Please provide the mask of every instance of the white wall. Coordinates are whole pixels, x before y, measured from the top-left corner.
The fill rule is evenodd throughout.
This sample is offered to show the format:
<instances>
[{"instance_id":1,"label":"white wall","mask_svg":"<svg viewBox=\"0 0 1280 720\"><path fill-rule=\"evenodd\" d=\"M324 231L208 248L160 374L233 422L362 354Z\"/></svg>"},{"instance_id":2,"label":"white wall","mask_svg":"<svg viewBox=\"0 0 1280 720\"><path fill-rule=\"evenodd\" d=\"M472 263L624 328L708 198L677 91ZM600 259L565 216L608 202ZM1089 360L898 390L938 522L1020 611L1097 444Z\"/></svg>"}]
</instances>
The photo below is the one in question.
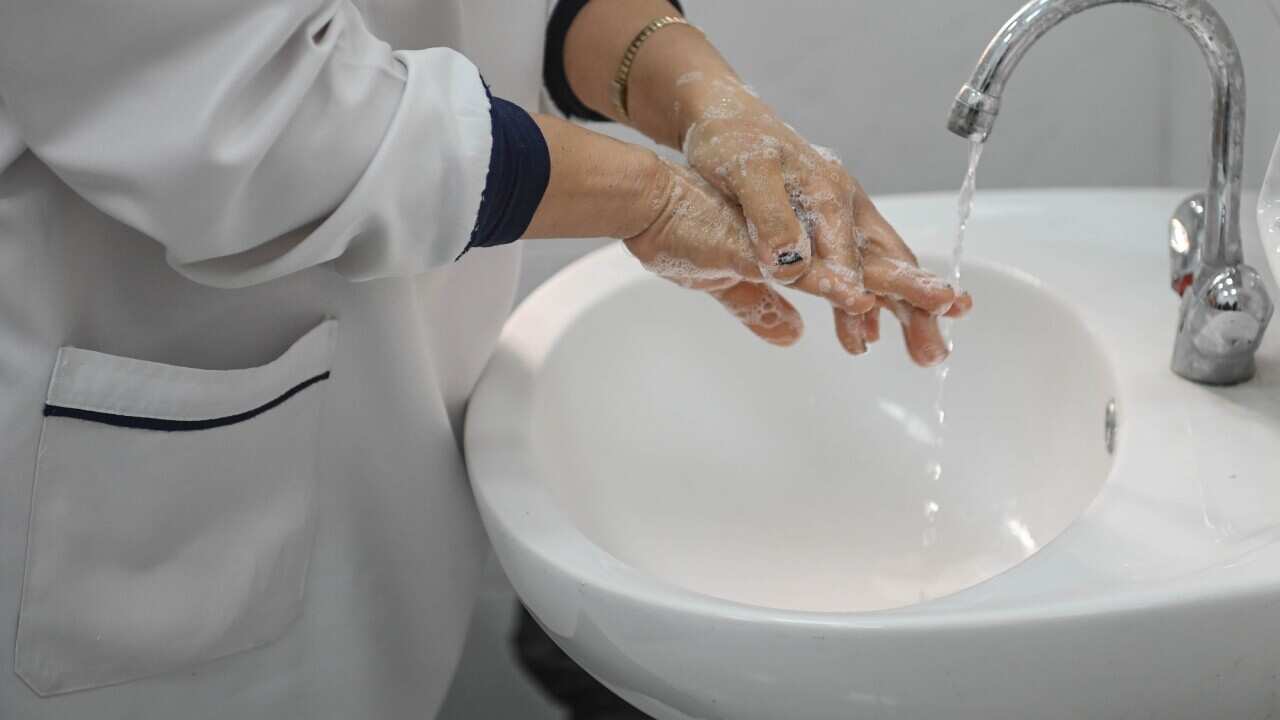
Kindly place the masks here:
<instances>
[{"instance_id":1,"label":"white wall","mask_svg":"<svg viewBox=\"0 0 1280 720\"><path fill-rule=\"evenodd\" d=\"M1280 0L1216 0L1215 4L1230 26L1244 59L1248 84L1245 167L1245 187L1257 190L1280 130L1280 19ZM1194 42L1180 35L1181 29L1168 22L1169 27L1161 27L1170 58L1168 73L1170 90L1168 100L1170 174L1164 179L1172 185L1202 185L1207 177L1210 115L1207 71ZM1272 1L1275 11L1267 5Z\"/></svg>"},{"instance_id":2,"label":"white wall","mask_svg":"<svg viewBox=\"0 0 1280 720\"><path fill-rule=\"evenodd\" d=\"M942 128L949 103L993 33L1024 0L792 0L782 3L753 0L689 0L689 16L707 32L741 73L809 138L836 149L872 193L954 189L962 173L966 148ZM1209 80L1195 43L1173 19L1144 8L1121 5L1094 9L1059 26L1027 53L1006 90L1001 115L984 158L980 182L989 187L1203 184L1207 170ZM1280 26L1264 0L1217 0L1241 47L1250 81L1248 178L1255 187L1280 127Z\"/></svg>"},{"instance_id":3,"label":"white wall","mask_svg":"<svg viewBox=\"0 0 1280 720\"><path fill-rule=\"evenodd\" d=\"M796 0L784 3L751 2L745 11L742 0L694 0L689 10L749 82L812 141L834 147L871 193L957 188L964 169L967 143L945 131L944 124L952 99L997 28L1021 5L1020 0ZM1056 30L1029 52L1009 86L980 178L987 185L1150 184L1158 177L1161 136L1138 128L1159 127L1162 65L1152 13L1106 8L1082 16ZM1107 104L1137 126L1118 133L1096 109Z\"/></svg>"}]
</instances>

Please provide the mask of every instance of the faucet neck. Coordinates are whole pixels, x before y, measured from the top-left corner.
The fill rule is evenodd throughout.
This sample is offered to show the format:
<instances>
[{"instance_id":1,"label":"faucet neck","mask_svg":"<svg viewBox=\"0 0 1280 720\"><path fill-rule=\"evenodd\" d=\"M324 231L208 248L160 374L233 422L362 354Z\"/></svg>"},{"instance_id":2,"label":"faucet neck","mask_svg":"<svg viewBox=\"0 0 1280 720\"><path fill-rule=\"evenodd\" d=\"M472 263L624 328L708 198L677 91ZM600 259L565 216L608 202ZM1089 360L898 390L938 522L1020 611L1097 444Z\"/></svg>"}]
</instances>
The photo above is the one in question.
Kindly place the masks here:
<instances>
[{"instance_id":1,"label":"faucet neck","mask_svg":"<svg viewBox=\"0 0 1280 720\"><path fill-rule=\"evenodd\" d=\"M1148 6L1175 16L1197 41L1208 64L1213 86L1213 119L1210 176L1207 191L1206 226L1201 262L1208 267L1225 267L1243 262L1239 222L1245 112L1245 84L1243 66L1236 44L1224 20L1211 5L1203 0L1031 0L1001 28L984 52L971 79L957 99L950 126L955 133L984 140L991 128L1004 86L1021 57L1038 39L1065 19L1096 6L1123 3Z\"/></svg>"}]
</instances>

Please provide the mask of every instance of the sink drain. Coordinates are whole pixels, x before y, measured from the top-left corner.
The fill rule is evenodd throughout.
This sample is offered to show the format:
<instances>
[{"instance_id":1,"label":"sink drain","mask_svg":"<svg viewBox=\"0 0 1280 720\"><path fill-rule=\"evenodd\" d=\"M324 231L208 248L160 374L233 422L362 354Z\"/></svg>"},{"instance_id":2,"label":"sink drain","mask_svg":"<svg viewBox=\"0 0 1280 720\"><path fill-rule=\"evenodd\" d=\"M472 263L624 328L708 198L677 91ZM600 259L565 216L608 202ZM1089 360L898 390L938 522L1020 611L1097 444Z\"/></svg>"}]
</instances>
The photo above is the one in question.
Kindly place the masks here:
<instances>
[{"instance_id":1,"label":"sink drain","mask_svg":"<svg viewBox=\"0 0 1280 720\"><path fill-rule=\"evenodd\" d=\"M1105 409L1104 430L1104 440L1106 449L1109 454L1114 454L1117 422L1117 413L1115 400L1113 398L1108 401Z\"/></svg>"}]
</instances>

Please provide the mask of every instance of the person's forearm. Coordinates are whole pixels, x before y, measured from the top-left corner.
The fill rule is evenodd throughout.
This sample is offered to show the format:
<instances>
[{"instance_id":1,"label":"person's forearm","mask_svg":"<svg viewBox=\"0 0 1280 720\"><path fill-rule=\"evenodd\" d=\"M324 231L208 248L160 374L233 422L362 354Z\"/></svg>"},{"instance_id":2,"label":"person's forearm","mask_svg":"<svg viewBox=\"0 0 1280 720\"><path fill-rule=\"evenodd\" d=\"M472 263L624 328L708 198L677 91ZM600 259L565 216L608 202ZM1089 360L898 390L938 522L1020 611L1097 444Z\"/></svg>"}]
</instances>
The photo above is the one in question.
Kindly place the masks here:
<instances>
[{"instance_id":1,"label":"person's forearm","mask_svg":"<svg viewBox=\"0 0 1280 720\"><path fill-rule=\"evenodd\" d=\"M717 77L735 78L732 68L699 31L689 26L673 25L660 29L644 42L632 66L628 86L628 105L629 123L659 143L679 149L685 129L706 112L706 84ZM616 120L623 120L610 98L610 87L616 70L628 46L642 29L655 18L676 14L675 8L665 0L591 0L573 22L566 38L564 57L566 75L575 94L589 107Z\"/></svg>"},{"instance_id":2,"label":"person's forearm","mask_svg":"<svg viewBox=\"0 0 1280 720\"><path fill-rule=\"evenodd\" d=\"M665 197L663 166L652 151L614 139L547 115L533 115L534 120L542 131L550 153L551 169L548 185L524 237L531 238L611 237L629 238L644 231L661 209L656 198Z\"/></svg>"}]
</instances>

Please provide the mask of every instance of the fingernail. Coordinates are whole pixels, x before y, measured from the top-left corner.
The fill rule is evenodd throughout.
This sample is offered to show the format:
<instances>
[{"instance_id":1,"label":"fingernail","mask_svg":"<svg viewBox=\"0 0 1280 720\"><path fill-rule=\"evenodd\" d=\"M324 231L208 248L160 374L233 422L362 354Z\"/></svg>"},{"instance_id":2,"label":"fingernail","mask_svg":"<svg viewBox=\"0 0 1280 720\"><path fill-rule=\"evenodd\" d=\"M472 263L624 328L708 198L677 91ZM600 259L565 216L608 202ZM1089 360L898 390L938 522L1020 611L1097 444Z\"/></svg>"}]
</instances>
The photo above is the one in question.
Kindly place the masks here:
<instances>
[{"instance_id":1,"label":"fingernail","mask_svg":"<svg viewBox=\"0 0 1280 720\"><path fill-rule=\"evenodd\" d=\"M865 325L862 316L846 316L844 319L845 333L839 338L846 351L854 355L864 354L868 348L865 336Z\"/></svg>"},{"instance_id":2,"label":"fingernail","mask_svg":"<svg viewBox=\"0 0 1280 720\"><path fill-rule=\"evenodd\" d=\"M851 313L858 314L862 314L871 310L876 304L875 296L864 293L850 296L846 301L846 307Z\"/></svg>"},{"instance_id":3,"label":"fingernail","mask_svg":"<svg viewBox=\"0 0 1280 720\"><path fill-rule=\"evenodd\" d=\"M777 261L778 265L783 266L791 265L799 262L803 260L803 256L798 252L790 250L781 252L777 256Z\"/></svg>"},{"instance_id":4,"label":"fingernail","mask_svg":"<svg viewBox=\"0 0 1280 720\"><path fill-rule=\"evenodd\" d=\"M947 354L946 349L939 345L927 344L921 350L921 354L926 363L930 366L936 365L941 362L946 358Z\"/></svg>"}]
</instances>

